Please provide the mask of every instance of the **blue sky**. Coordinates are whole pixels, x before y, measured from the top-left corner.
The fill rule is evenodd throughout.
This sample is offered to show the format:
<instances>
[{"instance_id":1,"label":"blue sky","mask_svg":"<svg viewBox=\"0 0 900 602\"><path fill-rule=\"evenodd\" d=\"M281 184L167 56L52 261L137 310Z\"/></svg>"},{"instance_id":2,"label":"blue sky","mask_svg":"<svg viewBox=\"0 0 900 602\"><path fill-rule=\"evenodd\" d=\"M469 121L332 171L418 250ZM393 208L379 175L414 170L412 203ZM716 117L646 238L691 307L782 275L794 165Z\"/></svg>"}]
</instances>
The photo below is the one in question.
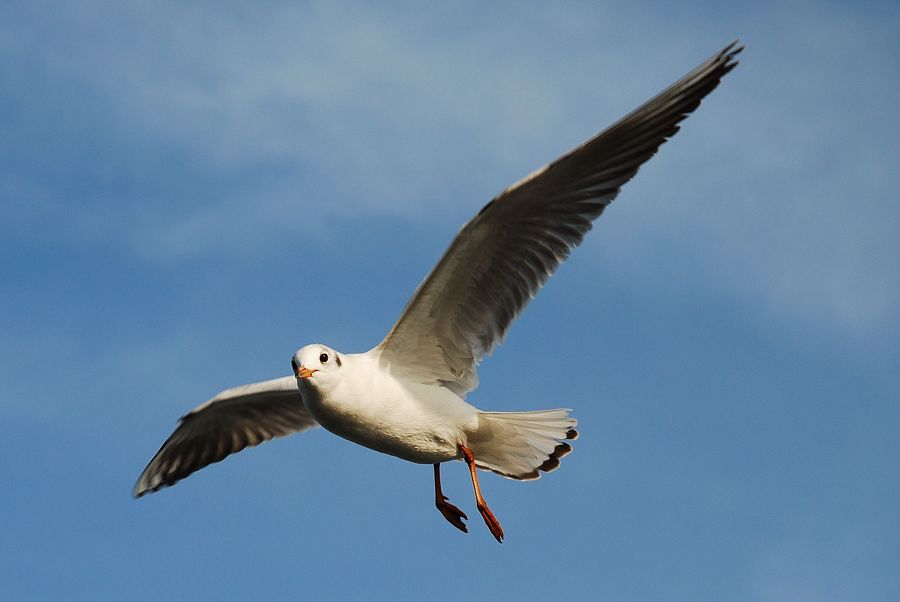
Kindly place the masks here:
<instances>
[{"instance_id":1,"label":"blue sky","mask_svg":"<svg viewBox=\"0 0 900 602\"><path fill-rule=\"evenodd\" d=\"M376 10L367 4L69 3L6 3L0 9L0 240L1 257L0 420L3 598L13 600L340 598L449 599L892 600L900 599L900 399L899 171L900 11L895 3L806 2L661 6L647 2L454 4L438 8L410 2ZM484 493L508 535L498 546L477 517L463 464L444 467L445 492L472 518L469 536L455 531L433 507L431 469L370 452L317 430L238 454L161 493L136 501L129 498L133 481L183 413L225 387L288 374L291 354L304 343L323 342L349 353L378 343L459 227L497 192L622 116L737 36L748 46L741 63L629 186L512 329L505 344L481 366L481 386L469 400L488 410L572 407L583 434L559 471L531 484L484 476Z\"/></svg>"}]
</instances>

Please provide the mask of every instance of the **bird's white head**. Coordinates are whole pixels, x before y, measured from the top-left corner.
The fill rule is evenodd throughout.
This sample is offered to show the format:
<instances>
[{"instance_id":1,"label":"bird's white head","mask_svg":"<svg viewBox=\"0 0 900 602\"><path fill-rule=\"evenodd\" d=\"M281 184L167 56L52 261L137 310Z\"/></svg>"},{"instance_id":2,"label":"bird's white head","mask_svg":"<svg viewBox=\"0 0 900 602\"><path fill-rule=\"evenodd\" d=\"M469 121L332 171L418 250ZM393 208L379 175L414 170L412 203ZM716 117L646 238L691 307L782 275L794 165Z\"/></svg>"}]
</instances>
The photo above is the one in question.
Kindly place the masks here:
<instances>
[{"instance_id":1,"label":"bird's white head","mask_svg":"<svg viewBox=\"0 0 900 602\"><path fill-rule=\"evenodd\" d=\"M321 344L311 344L300 349L292 356L292 367L299 384L307 386L319 387L333 385L340 376L343 361L341 355L331 348Z\"/></svg>"}]
</instances>

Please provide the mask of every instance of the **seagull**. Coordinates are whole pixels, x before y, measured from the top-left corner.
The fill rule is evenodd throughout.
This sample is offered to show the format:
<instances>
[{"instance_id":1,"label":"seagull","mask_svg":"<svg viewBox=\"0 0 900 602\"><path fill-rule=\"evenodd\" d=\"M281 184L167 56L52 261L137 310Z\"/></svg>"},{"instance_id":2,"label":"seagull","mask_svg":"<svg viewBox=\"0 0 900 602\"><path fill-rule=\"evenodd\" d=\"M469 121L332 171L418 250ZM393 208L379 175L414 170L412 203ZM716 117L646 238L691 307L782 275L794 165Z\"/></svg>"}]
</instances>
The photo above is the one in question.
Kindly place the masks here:
<instances>
[{"instance_id":1,"label":"seagull","mask_svg":"<svg viewBox=\"0 0 900 602\"><path fill-rule=\"evenodd\" d=\"M531 480L557 468L579 434L569 409L517 412L483 412L465 400L478 385L477 366L503 340L509 326L625 185L678 129L680 124L738 63L736 57L744 48L734 41L664 91L588 141L501 192L465 224L430 274L418 286L395 325L380 344L365 353L343 353L321 343L304 346L292 356L293 375L225 390L182 417L178 425L140 475L132 493L136 498L172 485L196 471L251 446L320 425L332 433L370 449L416 463L433 465L436 508L453 526L466 533L468 517L442 493L440 471L442 462L464 460L470 473L477 508L492 535L502 544L505 532L482 496L476 469L487 470L515 480Z\"/></svg>"}]
</instances>

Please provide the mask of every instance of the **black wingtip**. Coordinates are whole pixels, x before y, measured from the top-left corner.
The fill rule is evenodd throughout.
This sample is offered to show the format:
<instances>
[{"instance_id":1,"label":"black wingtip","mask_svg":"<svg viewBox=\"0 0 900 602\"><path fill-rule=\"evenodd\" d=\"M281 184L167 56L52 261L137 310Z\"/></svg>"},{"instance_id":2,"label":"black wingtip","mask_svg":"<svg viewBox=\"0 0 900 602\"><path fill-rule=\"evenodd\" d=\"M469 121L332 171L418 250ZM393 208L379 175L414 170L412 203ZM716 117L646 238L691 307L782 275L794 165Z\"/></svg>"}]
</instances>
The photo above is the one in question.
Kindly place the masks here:
<instances>
[{"instance_id":1,"label":"black wingtip","mask_svg":"<svg viewBox=\"0 0 900 602\"><path fill-rule=\"evenodd\" d=\"M142 486L141 482L143 478L143 475L134 486L132 490L132 496L134 499L138 499L144 496L149 493L156 491L157 490L146 486Z\"/></svg>"},{"instance_id":2,"label":"black wingtip","mask_svg":"<svg viewBox=\"0 0 900 602\"><path fill-rule=\"evenodd\" d=\"M741 44L740 39L735 39L718 53L717 57L722 61L725 67L730 70L740 62L736 57L745 49L745 45Z\"/></svg>"}]
</instances>

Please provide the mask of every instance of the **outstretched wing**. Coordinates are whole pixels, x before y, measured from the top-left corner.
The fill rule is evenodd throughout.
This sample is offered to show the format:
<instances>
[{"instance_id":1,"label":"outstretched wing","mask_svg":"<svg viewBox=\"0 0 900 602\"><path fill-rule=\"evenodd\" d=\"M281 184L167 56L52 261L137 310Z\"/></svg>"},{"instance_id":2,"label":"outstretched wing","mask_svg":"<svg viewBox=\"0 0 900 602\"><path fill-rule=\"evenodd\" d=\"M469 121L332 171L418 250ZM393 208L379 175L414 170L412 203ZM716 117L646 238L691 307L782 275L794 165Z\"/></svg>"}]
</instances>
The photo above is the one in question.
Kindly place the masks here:
<instances>
[{"instance_id":1,"label":"outstretched wing","mask_svg":"<svg viewBox=\"0 0 900 602\"><path fill-rule=\"evenodd\" d=\"M317 424L305 408L294 377L290 376L241 386L225 390L181 418L180 424L166 441L141 474L133 490L135 498L169 486L212 463L218 462L230 455L273 438L305 430Z\"/></svg>"},{"instance_id":2,"label":"outstretched wing","mask_svg":"<svg viewBox=\"0 0 900 602\"><path fill-rule=\"evenodd\" d=\"M416 290L399 319L379 347L382 360L395 372L424 383L440 383L462 396L477 386L476 364L500 343L511 323L557 267L581 241L599 215L658 148L678 131L678 126L737 64L735 57L742 49L735 41L667 89L595 137L511 187L492 200L460 231L437 265Z\"/></svg>"}]
</instances>

